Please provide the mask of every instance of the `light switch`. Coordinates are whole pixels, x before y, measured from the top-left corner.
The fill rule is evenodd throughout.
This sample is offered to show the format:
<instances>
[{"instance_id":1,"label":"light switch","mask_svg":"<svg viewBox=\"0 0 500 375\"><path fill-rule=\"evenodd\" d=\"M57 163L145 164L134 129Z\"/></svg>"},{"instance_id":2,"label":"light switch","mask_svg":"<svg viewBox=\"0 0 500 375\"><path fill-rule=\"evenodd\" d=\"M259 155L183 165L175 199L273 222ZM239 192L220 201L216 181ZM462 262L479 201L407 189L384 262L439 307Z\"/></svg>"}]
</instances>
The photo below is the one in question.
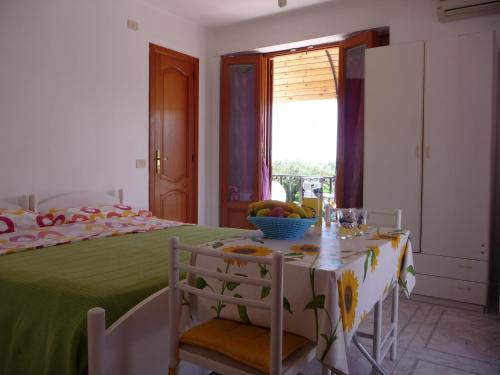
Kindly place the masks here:
<instances>
[{"instance_id":1,"label":"light switch","mask_svg":"<svg viewBox=\"0 0 500 375\"><path fill-rule=\"evenodd\" d=\"M146 168L147 162L146 164L146 160L142 159L138 159L137 161L136 159L136 168Z\"/></svg>"},{"instance_id":2,"label":"light switch","mask_svg":"<svg viewBox=\"0 0 500 375\"><path fill-rule=\"evenodd\" d=\"M131 19L127 19L127 28L132 30L134 31L138 31L139 26L138 22Z\"/></svg>"}]
</instances>

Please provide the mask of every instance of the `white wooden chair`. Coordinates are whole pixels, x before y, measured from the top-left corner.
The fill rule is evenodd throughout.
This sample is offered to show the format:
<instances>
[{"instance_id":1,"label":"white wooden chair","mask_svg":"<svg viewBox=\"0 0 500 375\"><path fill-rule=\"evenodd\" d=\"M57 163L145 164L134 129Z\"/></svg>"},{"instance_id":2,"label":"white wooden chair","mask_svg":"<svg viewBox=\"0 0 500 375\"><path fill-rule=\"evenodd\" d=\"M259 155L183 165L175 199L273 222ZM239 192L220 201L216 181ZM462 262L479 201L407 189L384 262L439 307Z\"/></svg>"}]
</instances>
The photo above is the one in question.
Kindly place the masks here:
<instances>
[{"instance_id":1,"label":"white wooden chair","mask_svg":"<svg viewBox=\"0 0 500 375\"><path fill-rule=\"evenodd\" d=\"M170 353L169 374L175 374L179 361L186 361L222 374L237 375L261 374L268 373L272 375L285 374L296 374L315 354L315 344L303 337L283 332L283 259L282 253L278 252L273 253L271 258L220 252L205 248L180 244L178 238L171 238L169 286L169 308L170 330L169 335ZM180 297L181 291L197 298L206 298L234 305L241 305L270 311L270 328L257 327L254 329L265 330L269 336L270 347L260 346L261 355L269 355L268 360L269 370L265 371L244 363L233 356L229 357L227 352L223 353L214 349L209 345L203 345L191 342L196 331L210 325L213 338L226 336L230 341L232 336L223 331L222 324L240 324L244 326L237 337L241 340L245 330L255 327L223 319L214 319L196 326L181 334L175 327L179 327ZM218 294L208 289L199 289L179 280L180 270L188 273L191 280L193 274L230 282L234 282L254 286L271 288L271 301L240 298ZM272 266L272 281L251 277L244 277L233 274L222 274L196 265L192 256L198 254L233 261L240 261ZM282 353L288 338L299 339L303 342L283 362ZM179 261L179 250L191 252L191 264L184 264Z\"/></svg>"},{"instance_id":2,"label":"white wooden chair","mask_svg":"<svg viewBox=\"0 0 500 375\"><path fill-rule=\"evenodd\" d=\"M398 314L399 316L399 286L398 279L392 283L389 289L379 302L377 302L374 308L374 320L373 333L371 334L357 331L356 335L360 337L371 339L373 343L372 355L373 359L376 363L372 363L372 374L384 373L380 366L384 359L390 348L390 358L393 362L397 356ZM397 230L402 230L402 209L396 209L391 211L367 210L367 224L373 226L389 228ZM392 294L391 315L391 323L388 331L382 337L382 326L383 302L389 294ZM365 350L355 336L354 343L361 351Z\"/></svg>"}]
</instances>

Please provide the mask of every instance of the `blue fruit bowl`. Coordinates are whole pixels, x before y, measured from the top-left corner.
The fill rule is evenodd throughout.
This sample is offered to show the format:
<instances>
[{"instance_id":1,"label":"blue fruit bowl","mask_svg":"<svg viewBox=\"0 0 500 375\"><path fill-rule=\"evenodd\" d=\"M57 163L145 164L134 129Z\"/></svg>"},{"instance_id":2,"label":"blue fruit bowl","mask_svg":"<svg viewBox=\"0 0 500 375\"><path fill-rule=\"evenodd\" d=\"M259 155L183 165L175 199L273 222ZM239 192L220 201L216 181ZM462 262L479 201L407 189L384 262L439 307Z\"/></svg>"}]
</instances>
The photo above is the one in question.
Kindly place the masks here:
<instances>
[{"instance_id":1,"label":"blue fruit bowl","mask_svg":"<svg viewBox=\"0 0 500 375\"><path fill-rule=\"evenodd\" d=\"M250 216L246 218L264 233L264 238L284 240L296 240L301 239L309 228L317 222L318 218L290 218L268 217Z\"/></svg>"}]
</instances>

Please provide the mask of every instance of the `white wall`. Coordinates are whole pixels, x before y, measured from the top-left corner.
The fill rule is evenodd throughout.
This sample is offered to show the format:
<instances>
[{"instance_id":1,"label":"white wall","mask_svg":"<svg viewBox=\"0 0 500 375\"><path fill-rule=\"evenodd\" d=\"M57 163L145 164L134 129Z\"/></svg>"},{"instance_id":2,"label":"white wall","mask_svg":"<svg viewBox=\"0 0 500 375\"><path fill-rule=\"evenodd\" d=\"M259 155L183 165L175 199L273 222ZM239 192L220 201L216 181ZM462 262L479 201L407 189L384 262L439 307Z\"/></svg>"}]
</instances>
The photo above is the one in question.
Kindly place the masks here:
<instances>
[{"instance_id":1,"label":"white wall","mask_svg":"<svg viewBox=\"0 0 500 375\"><path fill-rule=\"evenodd\" d=\"M135 169L135 159L148 159L149 65L149 42L200 58L200 198L200 222L205 222L205 161L206 107L205 103L206 79L206 29L165 12L151 8L137 0L0 0L0 197L13 199L21 193L36 192L42 197L70 191L85 190L105 191L120 187L124 188L127 203L148 207L148 169ZM127 17L139 21L139 32L134 32L126 28Z\"/></svg>"},{"instance_id":2,"label":"white wall","mask_svg":"<svg viewBox=\"0 0 500 375\"><path fill-rule=\"evenodd\" d=\"M305 10L287 12L274 16L209 31L199 26L165 12L147 6L139 0L0 0L0 198L13 198L25 192L36 192L42 197L63 192L87 189L103 191L119 187L125 188L127 201L135 205L148 206L148 169L135 169L135 160L148 158L148 43L152 42L200 58L200 172L199 205L200 223L218 224L219 58L222 54L341 34L381 26L389 26L392 43L494 29L500 37L500 15L474 18L442 24L436 20L435 0L337 0ZM127 17L139 21L139 32L132 32L125 27Z\"/></svg>"},{"instance_id":3,"label":"white wall","mask_svg":"<svg viewBox=\"0 0 500 375\"><path fill-rule=\"evenodd\" d=\"M436 12L436 0L405 1L401 0L337 0L304 10L286 12L278 15L212 30L210 34L209 55L209 99L208 107L211 111L208 128L209 142L214 146L218 146L219 116L219 63L220 55L242 51L249 51L271 46L353 32L366 29L389 26L391 43L419 40L429 40L446 36L490 30L495 30L500 41L500 14L473 18L445 23L438 22ZM213 146L207 169L212 171L207 196L214 198L207 200L207 218L212 225L218 223L218 148Z\"/></svg>"}]
</instances>

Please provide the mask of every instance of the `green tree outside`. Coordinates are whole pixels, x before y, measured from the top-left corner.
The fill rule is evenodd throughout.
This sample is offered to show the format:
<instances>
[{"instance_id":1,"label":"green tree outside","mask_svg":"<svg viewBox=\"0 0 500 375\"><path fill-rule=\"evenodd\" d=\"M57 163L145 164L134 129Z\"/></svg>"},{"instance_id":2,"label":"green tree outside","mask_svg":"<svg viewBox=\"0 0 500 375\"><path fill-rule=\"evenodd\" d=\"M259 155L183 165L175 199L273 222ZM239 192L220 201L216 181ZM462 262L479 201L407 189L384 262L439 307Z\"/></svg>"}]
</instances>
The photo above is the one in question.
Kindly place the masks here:
<instances>
[{"instance_id":1,"label":"green tree outside","mask_svg":"<svg viewBox=\"0 0 500 375\"><path fill-rule=\"evenodd\" d=\"M272 169L273 175L286 175L297 176L297 178L283 179L282 183L287 193L287 200L297 202L300 200L300 176L317 176L326 177L335 176L335 162L319 163L309 163L297 160L279 160L273 162ZM323 193L334 193L330 189L328 178L323 183ZM277 178L275 178L276 181L281 181Z\"/></svg>"}]
</instances>

